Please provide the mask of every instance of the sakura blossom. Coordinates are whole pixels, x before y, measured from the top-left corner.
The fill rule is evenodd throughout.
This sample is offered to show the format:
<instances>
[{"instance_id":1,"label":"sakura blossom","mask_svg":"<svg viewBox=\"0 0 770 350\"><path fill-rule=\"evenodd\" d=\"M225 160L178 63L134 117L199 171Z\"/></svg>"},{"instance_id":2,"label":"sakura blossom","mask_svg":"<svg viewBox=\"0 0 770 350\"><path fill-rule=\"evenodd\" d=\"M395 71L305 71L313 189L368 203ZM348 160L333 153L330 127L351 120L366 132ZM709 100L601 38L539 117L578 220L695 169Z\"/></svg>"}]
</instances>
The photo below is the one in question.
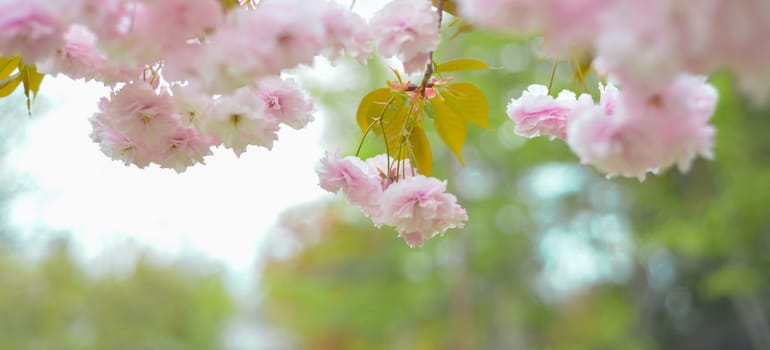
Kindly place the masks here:
<instances>
[{"instance_id":1,"label":"sakura blossom","mask_svg":"<svg viewBox=\"0 0 770 350\"><path fill-rule=\"evenodd\" d=\"M428 61L430 52L437 46L440 39L438 24L438 15L433 9L430 2L426 0L394 0L387 4L372 17L370 24L372 33L376 33L378 40L378 53L385 57L396 56L404 62L406 73L412 73L417 72L423 69Z\"/></svg>"},{"instance_id":2,"label":"sakura blossom","mask_svg":"<svg viewBox=\"0 0 770 350\"><path fill-rule=\"evenodd\" d=\"M446 182L430 177L413 173L411 167L404 177L389 175L388 164L392 164L391 170L395 170L397 162L385 154L370 158L365 161L353 156L341 158L338 153L328 154L321 161L321 165L318 171L320 187L332 193L342 191L351 203L359 207L372 221L377 226L387 225L396 227L400 236L412 247L421 246L424 240L443 233L449 228L462 228L467 218L465 210L458 204L455 196L446 192Z\"/></svg>"},{"instance_id":3,"label":"sakura blossom","mask_svg":"<svg viewBox=\"0 0 770 350\"><path fill-rule=\"evenodd\" d=\"M555 99L549 95L548 87L542 85L534 84L529 86L527 90L523 92L520 98L511 100L507 107L506 113L516 124L514 132L519 135L526 137L547 136L552 140L556 138L566 139L566 129L572 114L581 107L594 106L591 96L583 93L578 99L573 92L566 90L561 91Z\"/></svg>"},{"instance_id":4,"label":"sakura blossom","mask_svg":"<svg viewBox=\"0 0 770 350\"><path fill-rule=\"evenodd\" d=\"M265 106L259 98L257 93L253 88L245 87L237 90L234 94L223 96L215 101L209 118L203 123L203 134L220 137L224 146L233 150L235 154L239 156L251 145L259 146L271 149L275 140L277 140L277 132L280 126L278 122L265 116Z\"/></svg>"},{"instance_id":5,"label":"sakura blossom","mask_svg":"<svg viewBox=\"0 0 770 350\"><path fill-rule=\"evenodd\" d=\"M422 240L442 234L449 228L462 228L468 219L466 211L456 203L456 196L446 192L446 182L435 178L418 175L406 178L394 183L384 192L381 200L382 214L382 221L389 225L395 226L401 235L410 246L422 246Z\"/></svg>"},{"instance_id":6,"label":"sakura blossom","mask_svg":"<svg viewBox=\"0 0 770 350\"><path fill-rule=\"evenodd\" d=\"M619 93L614 87L603 88L603 105L581 111L569 125L567 142L583 163L591 164L611 177L617 175L635 177L643 180L648 172L659 173L676 164L681 172L687 172L697 155L709 159L712 155L714 129L708 122L714 110L717 98L716 90L701 77L684 75L676 78L670 85L652 95L636 94L632 88Z\"/></svg>"},{"instance_id":7,"label":"sakura blossom","mask_svg":"<svg viewBox=\"0 0 770 350\"><path fill-rule=\"evenodd\" d=\"M371 167L358 157L349 156L341 158L338 153L327 153L325 157L321 160L321 166L318 170L320 187L327 191L334 193L342 191L351 203L357 206L370 216L378 217L379 213L379 203L383 188L379 177L377 173L373 172Z\"/></svg>"},{"instance_id":8,"label":"sakura blossom","mask_svg":"<svg viewBox=\"0 0 770 350\"><path fill-rule=\"evenodd\" d=\"M295 129L301 129L314 119L312 113L314 108L312 102L309 98L297 85L292 79L283 80L277 77L270 77L259 80L257 84L257 93L264 103L266 116Z\"/></svg>"},{"instance_id":9,"label":"sakura blossom","mask_svg":"<svg viewBox=\"0 0 770 350\"><path fill-rule=\"evenodd\" d=\"M337 59L341 54L345 53L355 58L361 63L365 63L372 53L371 41L373 40L368 24L364 18L338 3L330 2L325 2L320 11L321 15L321 20L325 28L327 40L325 51L329 52L325 55L332 59Z\"/></svg>"},{"instance_id":10,"label":"sakura blossom","mask_svg":"<svg viewBox=\"0 0 770 350\"><path fill-rule=\"evenodd\" d=\"M130 137L154 143L158 140L172 133L176 128L179 122L176 117L171 96L167 93L156 93L149 84L142 82L128 84L111 94L110 98L103 98L99 104L99 112L92 117Z\"/></svg>"},{"instance_id":11,"label":"sakura blossom","mask_svg":"<svg viewBox=\"0 0 770 350\"><path fill-rule=\"evenodd\" d=\"M0 56L13 56L20 55L24 61L31 63L43 60L54 52L56 48L61 47L64 40L63 33L68 24L63 23L53 8L40 1L25 1L3 1L0 5Z\"/></svg>"},{"instance_id":12,"label":"sakura blossom","mask_svg":"<svg viewBox=\"0 0 770 350\"><path fill-rule=\"evenodd\" d=\"M176 131L161 142L166 150L158 155L157 163L164 168L170 168L179 173L183 172L188 167L200 163L204 163L204 156L211 155L211 147L219 143L218 137L203 135L193 128L179 127Z\"/></svg>"},{"instance_id":13,"label":"sakura blossom","mask_svg":"<svg viewBox=\"0 0 770 350\"><path fill-rule=\"evenodd\" d=\"M56 49L56 54L41 63L38 68L42 71L51 74L62 73L74 78L83 78L87 80L96 79L105 70L108 63L105 55L100 52L96 46L96 37L88 28L81 25L73 24L64 35L64 42L62 47Z\"/></svg>"}]
</instances>

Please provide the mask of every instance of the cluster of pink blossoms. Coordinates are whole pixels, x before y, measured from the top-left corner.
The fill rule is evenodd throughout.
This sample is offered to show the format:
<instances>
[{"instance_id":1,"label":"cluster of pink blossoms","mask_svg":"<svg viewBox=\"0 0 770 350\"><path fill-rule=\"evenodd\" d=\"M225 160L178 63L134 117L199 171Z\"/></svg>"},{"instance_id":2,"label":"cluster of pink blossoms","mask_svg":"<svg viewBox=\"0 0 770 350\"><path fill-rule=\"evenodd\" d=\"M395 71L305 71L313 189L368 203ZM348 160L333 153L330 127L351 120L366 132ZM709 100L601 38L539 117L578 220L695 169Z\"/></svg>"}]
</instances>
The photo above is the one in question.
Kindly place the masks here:
<instances>
[{"instance_id":1,"label":"cluster of pink blossoms","mask_svg":"<svg viewBox=\"0 0 770 350\"><path fill-rule=\"evenodd\" d=\"M600 86L601 101L595 106L590 96L563 91L554 99L544 86L532 86L508 105L508 114L516 123L515 133L528 137L544 135L565 140L583 163L590 164L610 176L618 175L644 178L647 172L658 173L676 164L681 171L687 171L696 156L710 158L712 154L714 128L708 124L717 100L717 91L700 76L725 67L733 71L746 91L760 103L770 97L770 64L770 46L758 44L770 38L770 2L763 0L647 0L458 0L459 13L463 18L480 27L518 34L542 34L544 51L570 62L577 56L588 52L593 58L593 68L623 88L622 94L612 85Z\"/></svg>"},{"instance_id":2,"label":"cluster of pink blossoms","mask_svg":"<svg viewBox=\"0 0 770 350\"><path fill-rule=\"evenodd\" d=\"M526 137L548 136L552 139L558 138L566 141L574 153L579 156L583 163L592 165L609 176L621 175L643 179L648 172L659 173L676 164L680 171L687 171L696 156L712 158L714 128L707 123L713 113L717 99L717 93L714 87L705 82L705 77L682 75L656 93L647 93L628 88L621 91L611 84L598 86L601 93L599 104L594 104L591 95L583 94L578 97L571 91L562 91L555 99L549 95L546 86L532 85L517 99L512 99L507 109L508 116L516 123L515 133Z\"/></svg>"},{"instance_id":3,"label":"cluster of pink blossoms","mask_svg":"<svg viewBox=\"0 0 770 350\"><path fill-rule=\"evenodd\" d=\"M365 160L351 156L342 158L337 154L326 154L318 171L321 187L329 192L336 193L342 191L349 201L360 208L372 221L378 227L385 225L394 226L410 247L422 246L424 240L443 233L449 228L462 228L468 217L466 211L458 204L455 196L446 192L446 182L438 179L417 174L406 159L399 167L396 161L384 154Z\"/></svg>"},{"instance_id":4,"label":"cluster of pink blossoms","mask_svg":"<svg viewBox=\"0 0 770 350\"><path fill-rule=\"evenodd\" d=\"M372 55L375 46L382 55L402 58L409 73L424 68L439 40L437 14L428 0L395 0L374 15L370 23L343 5L330 0L264 0L252 7L239 7L225 11L219 0L0 0L0 56L20 56L26 64L35 64L41 72L99 81L114 88L112 94L99 102L99 111L90 119L93 126L92 138L109 157L142 167L153 163L180 171L203 160L214 146L225 146L239 155L250 145L271 148L281 124L300 129L313 119L313 106L307 95L292 81L279 78L282 71L313 62L314 56L323 55L334 59L344 54L353 56L363 63ZM374 32L382 34L377 47Z\"/></svg>"},{"instance_id":5,"label":"cluster of pink blossoms","mask_svg":"<svg viewBox=\"0 0 770 350\"><path fill-rule=\"evenodd\" d=\"M479 27L519 34L541 33L545 52L571 60L574 54L587 51L595 57L595 67L626 88L634 84L634 89L648 93L668 85L681 73L704 75L719 69L728 69L735 73L745 92L760 102L765 102L770 96L770 64L770 45L765 44L770 36L770 1L761 0L542 0L457 0L461 17Z\"/></svg>"}]
</instances>

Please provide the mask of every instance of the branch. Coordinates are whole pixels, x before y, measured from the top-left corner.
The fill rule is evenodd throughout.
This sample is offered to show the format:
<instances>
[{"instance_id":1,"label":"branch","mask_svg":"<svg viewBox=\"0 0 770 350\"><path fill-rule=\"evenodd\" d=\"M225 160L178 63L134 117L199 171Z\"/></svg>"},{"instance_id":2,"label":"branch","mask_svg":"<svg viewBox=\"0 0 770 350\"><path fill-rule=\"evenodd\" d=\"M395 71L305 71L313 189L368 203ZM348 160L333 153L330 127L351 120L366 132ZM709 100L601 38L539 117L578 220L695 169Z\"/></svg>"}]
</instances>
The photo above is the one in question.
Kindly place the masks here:
<instances>
[{"instance_id":1,"label":"branch","mask_svg":"<svg viewBox=\"0 0 770 350\"><path fill-rule=\"evenodd\" d=\"M426 68L421 84L421 94L424 98L426 88L427 88L430 79L433 73L433 50L429 54L429 60L426 66ZM438 28L440 34L441 25L443 16L444 0L437 0L438 22Z\"/></svg>"}]
</instances>

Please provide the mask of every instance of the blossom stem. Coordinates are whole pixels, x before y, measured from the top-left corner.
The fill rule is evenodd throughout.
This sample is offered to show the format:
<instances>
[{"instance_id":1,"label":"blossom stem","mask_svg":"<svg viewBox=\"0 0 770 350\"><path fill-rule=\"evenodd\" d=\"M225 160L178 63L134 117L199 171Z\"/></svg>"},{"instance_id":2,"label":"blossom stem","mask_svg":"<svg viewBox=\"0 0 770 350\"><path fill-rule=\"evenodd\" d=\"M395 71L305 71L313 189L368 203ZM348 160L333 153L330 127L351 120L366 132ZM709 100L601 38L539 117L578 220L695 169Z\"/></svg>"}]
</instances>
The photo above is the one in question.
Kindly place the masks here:
<instances>
[{"instance_id":1,"label":"blossom stem","mask_svg":"<svg viewBox=\"0 0 770 350\"><path fill-rule=\"evenodd\" d=\"M433 68L434 64L433 57L433 50L429 54L429 58L423 78L420 86L421 86L420 92L423 97L425 97L425 91L427 87L429 81L431 77L434 72ZM440 32L440 30L443 16L444 0L437 0L438 22L438 27Z\"/></svg>"},{"instance_id":2,"label":"blossom stem","mask_svg":"<svg viewBox=\"0 0 770 350\"><path fill-rule=\"evenodd\" d=\"M556 71L558 64L558 58L555 58L554 61L550 77L549 82L547 89L548 94L550 94Z\"/></svg>"},{"instance_id":3,"label":"blossom stem","mask_svg":"<svg viewBox=\"0 0 770 350\"><path fill-rule=\"evenodd\" d=\"M391 98L383 109L379 116L380 117L375 118L368 126L364 133L358 146L355 155L358 157L361 150L364 142L368 134L371 130L375 124L383 118L385 112L394 101L394 98ZM387 147L387 138L386 140L386 149Z\"/></svg>"},{"instance_id":4,"label":"blossom stem","mask_svg":"<svg viewBox=\"0 0 770 350\"><path fill-rule=\"evenodd\" d=\"M390 152L388 139L386 133L384 125L382 118L379 118L379 123L381 127L382 132L385 143L386 151L386 165L388 170L388 174L386 176L389 183L391 180L390 169L391 171L391 164L390 160L391 156Z\"/></svg>"}]
</instances>

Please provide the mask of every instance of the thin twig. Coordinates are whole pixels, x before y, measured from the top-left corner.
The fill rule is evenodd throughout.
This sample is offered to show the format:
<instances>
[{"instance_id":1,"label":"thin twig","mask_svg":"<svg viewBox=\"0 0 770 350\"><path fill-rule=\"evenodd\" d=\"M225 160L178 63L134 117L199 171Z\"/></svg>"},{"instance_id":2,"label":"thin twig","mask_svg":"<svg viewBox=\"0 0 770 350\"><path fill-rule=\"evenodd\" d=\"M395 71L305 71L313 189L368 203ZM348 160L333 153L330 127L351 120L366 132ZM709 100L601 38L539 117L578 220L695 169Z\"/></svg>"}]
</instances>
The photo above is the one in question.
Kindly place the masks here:
<instances>
[{"instance_id":1,"label":"thin twig","mask_svg":"<svg viewBox=\"0 0 770 350\"><path fill-rule=\"evenodd\" d=\"M434 74L433 67L434 63L433 58L433 50L429 54L429 58L423 78L421 84L421 94L424 98L426 89L433 72ZM437 4L438 18L438 28L440 33L443 16L444 0L438 0Z\"/></svg>"}]
</instances>

